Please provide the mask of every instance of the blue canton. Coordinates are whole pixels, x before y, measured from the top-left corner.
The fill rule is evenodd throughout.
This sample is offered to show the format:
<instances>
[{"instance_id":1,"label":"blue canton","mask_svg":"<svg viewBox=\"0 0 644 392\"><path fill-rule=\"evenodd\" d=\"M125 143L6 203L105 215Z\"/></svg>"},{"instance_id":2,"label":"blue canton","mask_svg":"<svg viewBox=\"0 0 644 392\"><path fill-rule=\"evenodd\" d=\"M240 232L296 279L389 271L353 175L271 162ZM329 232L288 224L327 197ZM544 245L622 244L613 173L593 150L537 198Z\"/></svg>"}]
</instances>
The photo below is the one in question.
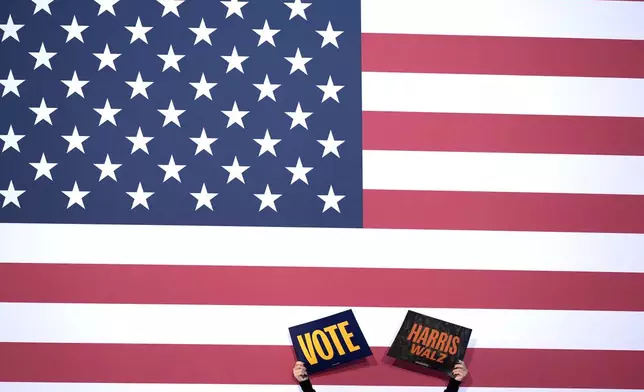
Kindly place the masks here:
<instances>
[{"instance_id":1,"label":"blue canton","mask_svg":"<svg viewBox=\"0 0 644 392\"><path fill-rule=\"evenodd\" d=\"M256 0L244 1L188 0L3 0L0 4L0 92L0 203L0 222L41 222L52 223L341 227L362 226L362 143L360 2L356 0Z\"/></svg>"}]
</instances>

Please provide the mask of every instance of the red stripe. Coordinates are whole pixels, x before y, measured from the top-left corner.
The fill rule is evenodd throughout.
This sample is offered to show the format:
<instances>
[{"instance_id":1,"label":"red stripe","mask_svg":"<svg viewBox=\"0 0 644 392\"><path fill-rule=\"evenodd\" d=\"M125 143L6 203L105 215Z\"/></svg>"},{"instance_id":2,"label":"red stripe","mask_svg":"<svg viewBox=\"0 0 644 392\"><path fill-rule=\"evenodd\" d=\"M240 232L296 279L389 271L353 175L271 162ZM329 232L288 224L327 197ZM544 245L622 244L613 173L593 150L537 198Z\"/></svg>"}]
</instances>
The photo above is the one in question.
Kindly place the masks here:
<instances>
[{"instance_id":1,"label":"red stripe","mask_svg":"<svg viewBox=\"0 0 644 392\"><path fill-rule=\"evenodd\" d=\"M644 155L644 118L625 118L479 114L427 113L363 112L363 149L369 150L446 151L524 153L583 154L624 155Z\"/></svg>"},{"instance_id":2,"label":"red stripe","mask_svg":"<svg viewBox=\"0 0 644 392\"><path fill-rule=\"evenodd\" d=\"M598 77L644 78L644 40L630 40L503 37L395 34L386 34L364 33L362 37L362 71L388 72L479 74L532 75Z\"/></svg>"},{"instance_id":3,"label":"red stripe","mask_svg":"<svg viewBox=\"0 0 644 392\"><path fill-rule=\"evenodd\" d=\"M364 227L371 228L489 230L518 231L595 232L626 233L644 233L644 196L628 195L556 194L485 192L365 190L363 194Z\"/></svg>"},{"instance_id":4,"label":"red stripe","mask_svg":"<svg viewBox=\"0 0 644 392\"><path fill-rule=\"evenodd\" d=\"M292 348L287 346L224 346L202 345L65 344L0 343L0 381L17 382L86 382L109 383L196 383L219 384L293 384L291 369L295 360ZM499 349L470 349L465 357L472 375L464 385L492 387L563 388L644 388L644 377L615 376L637 374L644 359L644 351L517 350ZM389 358L385 356L386 348L373 348L374 356L351 367L313 376L312 381L318 385L390 385L409 386L446 385L444 380L392 366Z\"/></svg>"},{"instance_id":5,"label":"red stripe","mask_svg":"<svg viewBox=\"0 0 644 392\"><path fill-rule=\"evenodd\" d=\"M644 274L608 273L440 270L327 268L240 267L113 265L0 264L0 302L79 303L190 304L324 306L473 308L644 311ZM449 293L449 295L427 295L429 289L432 293ZM388 288L374 291L373 287ZM606 295L617 292L621 295Z\"/></svg>"}]
</instances>

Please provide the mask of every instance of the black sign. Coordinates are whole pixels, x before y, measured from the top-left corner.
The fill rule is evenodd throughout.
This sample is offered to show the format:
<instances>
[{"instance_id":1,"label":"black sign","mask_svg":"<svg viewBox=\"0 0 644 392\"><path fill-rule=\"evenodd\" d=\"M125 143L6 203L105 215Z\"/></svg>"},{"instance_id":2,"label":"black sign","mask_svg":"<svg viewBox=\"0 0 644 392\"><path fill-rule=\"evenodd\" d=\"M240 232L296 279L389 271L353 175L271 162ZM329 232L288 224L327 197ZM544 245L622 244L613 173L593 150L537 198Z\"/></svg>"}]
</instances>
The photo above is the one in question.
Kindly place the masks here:
<instances>
[{"instance_id":1,"label":"black sign","mask_svg":"<svg viewBox=\"0 0 644 392\"><path fill-rule=\"evenodd\" d=\"M450 374L457 361L464 358L472 330L468 328L423 315L409 310L401 327L387 355L403 361L410 362L426 367L436 369Z\"/></svg>"}]
</instances>

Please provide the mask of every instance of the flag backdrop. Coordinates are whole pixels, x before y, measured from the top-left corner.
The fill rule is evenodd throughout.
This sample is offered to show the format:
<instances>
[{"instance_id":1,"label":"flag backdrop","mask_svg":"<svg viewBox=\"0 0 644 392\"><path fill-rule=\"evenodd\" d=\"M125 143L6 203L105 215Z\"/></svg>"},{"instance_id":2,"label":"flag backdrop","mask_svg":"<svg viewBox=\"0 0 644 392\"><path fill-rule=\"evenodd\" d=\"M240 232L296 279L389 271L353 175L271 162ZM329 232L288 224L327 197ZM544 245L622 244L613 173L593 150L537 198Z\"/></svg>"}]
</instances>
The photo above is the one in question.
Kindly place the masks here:
<instances>
[{"instance_id":1,"label":"flag backdrop","mask_svg":"<svg viewBox=\"0 0 644 392\"><path fill-rule=\"evenodd\" d=\"M297 391L291 372L294 359L287 327L352 308L374 353L367 364L314 377L320 391L411 391L417 385L440 391L446 381L391 366L385 355L408 309L474 329L466 358L472 372L466 384L474 391L644 390L644 222L644 3L583 0L312 0L308 1L122 0L1 0L0 5L0 141L0 390L11 392L170 392Z\"/></svg>"}]
</instances>

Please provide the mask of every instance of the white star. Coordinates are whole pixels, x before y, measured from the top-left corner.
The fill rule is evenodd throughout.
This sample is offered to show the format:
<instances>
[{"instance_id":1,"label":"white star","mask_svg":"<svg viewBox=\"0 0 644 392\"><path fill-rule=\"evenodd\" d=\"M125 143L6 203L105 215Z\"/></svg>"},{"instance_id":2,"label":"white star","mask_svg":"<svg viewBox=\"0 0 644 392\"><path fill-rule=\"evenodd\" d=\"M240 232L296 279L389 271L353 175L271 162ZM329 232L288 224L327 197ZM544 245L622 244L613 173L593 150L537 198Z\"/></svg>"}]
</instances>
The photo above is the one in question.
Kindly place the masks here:
<instances>
[{"instance_id":1,"label":"white star","mask_svg":"<svg viewBox=\"0 0 644 392\"><path fill-rule=\"evenodd\" d=\"M249 58L249 56L239 56L237 52L235 45L230 56L221 56L228 64L227 68L226 73L230 72L232 69L236 69L243 73L244 73L242 64L245 60Z\"/></svg>"},{"instance_id":2,"label":"white star","mask_svg":"<svg viewBox=\"0 0 644 392\"><path fill-rule=\"evenodd\" d=\"M11 14L10 16L9 14L8 19L6 24L0 24L0 27L3 31L2 43L5 40L10 37L14 39L19 42L18 31L25 25L19 24L14 24Z\"/></svg>"},{"instance_id":3,"label":"white star","mask_svg":"<svg viewBox=\"0 0 644 392\"><path fill-rule=\"evenodd\" d=\"M106 65L116 71L116 67L114 61L122 54L115 53L111 53L108 45L106 42L105 48L103 53L93 53L96 57L100 59L100 62L98 70L102 70Z\"/></svg>"},{"instance_id":4,"label":"white star","mask_svg":"<svg viewBox=\"0 0 644 392\"><path fill-rule=\"evenodd\" d=\"M181 127L179 119L179 116L183 114L186 111L184 110L175 109L172 99L169 104L168 109L158 109L159 112L165 117L164 121L163 126L164 127L171 122L175 124L179 127Z\"/></svg>"},{"instance_id":5,"label":"white star","mask_svg":"<svg viewBox=\"0 0 644 392\"><path fill-rule=\"evenodd\" d=\"M140 17L137 17L137 23L133 26L125 26L126 29L130 31L132 35L130 43L137 41L135 40L140 40L145 43L148 44L147 38L146 34L154 27L144 27L141 22Z\"/></svg>"},{"instance_id":6,"label":"white star","mask_svg":"<svg viewBox=\"0 0 644 392\"><path fill-rule=\"evenodd\" d=\"M0 194L4 197L2 208L6 207L10 203L20 208L20 204L18 198L26 192L23 190L17 190L15 189L12 181L10 181L8 188L5 190L0 190Z\"/></svg>"},{"instance_id":7,"label":"white star","mask_svg":"<svg viewBox=\"0 0 644 392\"><path fill-rule=\"evenodd\" d=\"M121 0L96 0L94 1L100 5L100 7L98 13L98 15L100 15L104 12L108 12L115 16L114 5L120 1Z\"/></svg>"},{"instance_id":8,"label":"white star","mask_svg":"<svg viewBox=\"0 0 644 392\"><path fill-rule=\"evenodd\" d=\"M286 169L292 173L291 185L292 184L299 180L303 182L308 185L308 180L306 175L314 168L312 167L305 167L303 166L300 158L298 156L298 160L295 167L286 167Z\"/></svg>"},{"instance_id":9,"label":"white star","mask_svg":"<svg viewBox=\"0 0 644 392\"><path fill-rule=\"evenodd\" d=\"M185 57L185 55L176 55L174 52L173 47L171 44L167 54L157 54L164 62L163 71L164 71L171 67L180 72L180 68L178 63L181 59Z\"/></svg>"},{"instance_id":10,"label":"white star","mask_svg":"<svg viewBox=\"0 0 644 392\"><path fill-rule=\"evenodd\" d=\"M316 195L325 202L324 203L323 212L325 212L330 208L334 208L337 212L341 212L338 203L346 197L343 195L335 195L334 191L332 186L330 186L329 191L327 195Z\"/></svg>"},{"instance_id":11,"label":"white star","mask_svg":"<svg viewBox=\"0 0 644 392\"><path fill-rule=\"evenodd\" d=\"M66 43L75 38L84 43L82 35L83 31L89 27L86 25L80 25L78 24L75 16L74 16L70 25L61 25L61 27L65 29L68 33Z\"/></svg>"},{"instance_id":12,"label":"white star","mask_svg":"<svg viewBox=\"0 0 644 392\"><path fill-rule=\"evenodd\" d=\"M244 128L243 117L249 113L249 111L240 111L238 108L236 101L235 101L231 110L229 111L222 111L228 118L227 129L233 124L238 124L242 128Z\"/></svg>"},{"instance_id":13,"label":"white star","mask_svg":"<svg viewBox=\"0 0 644 392\"><path fill-rule=\"evenodd\" d=\"M155 193L153 192L146 192L144 191L141 183L139 181L138 187L136 192L126 192L129 196L133 198L132 206L131 208L132 210L139 205L144 207L149 210L147 199Z\"/></svg>"},{"instance_id":14,"label":"white star","mask_svg":"<svg viewBox=\"0 0 644 392\"><path fill-rule=\"evenodd\" d=\"M29 54L35 58L36 62L34 68L35 71L39 66L43 65L52 70L51 64L49 60L57 54L56 52L47 52L44 43L41 43L41 48L40 46L39 52L29 52Z\"/></svg>"},{"instance_id":15,"label":"white star","mask_svg":"<svg viewBox=\"0 0 644 392\"><path fill-rule=\"evenodd\" d=\"M41 10L46 12L51 15L51 11L49 7L49 5L55 0L33 0L31 1L35 4L34 11L34 15Z\"/></svg>"},{"instance_id":16,"label":"white star","mask_svg":"<svg viewBox=\"0 0 644 392\"><path fill-rule=\"evenodd\" d=\"M295 112L284 112L292 119L292 123L290 129L293 129L295 126L300 125L306 129L308 129L307 122L306 124L306 119L311 116L314 112L304 112L302 111L300 103L298 102Z\"/></svg>"},{"instance_id":17,"label":"white star","mask_svg":"<svg viewBox=\"0 0 644 392\"><path fill-rule=\"evenodd\" d=\"M200 207L204 206L208 208L212 211L213 209L212 205L211 200L219 194L215 193L209 193L204 182L201 190L199 193L191 193L191 195L197 199L197 203L195 209L196 212Z\"/></svg>"},{"instance_id":18,"label":"white star","mask_svg":"<svg viewBox=\"0 0 644 392\"><path fill-rule=\"evenodd\" d=\"M205 42L212 46L211 37L210 39L210 34L217 30L216 28L208 28L205 23L204 19L202 17L201 21L200 26L195 28L189 28L195 34L195 38L194 45L201 41Z\"/></svg>"},{"instance_id":19,"label":"white star","mask_svg":"<svg viewBox=\"0 0 644 392\"><path fill-rule=\"evenodd\" d=\"M83 144L90 136L80 136L78 132L77 127L75 126L71 135L61 135L68 143L68 147L67 152L68 153L74 149L77 149L83 153L85 153L84 149Z\"/></svg>"},{"instance_id":20,"label":"white star","mask_svg":"<svg viewBox=\"0 0 644 392\"><path fill-rule=\"evenodd\" d=\"M10 69L7 79L0 80L0 84L4 86L2 97L3 97L9 93L13 93L17 96L20 97L18 88L25 80L14 79L12 71Z\"/></svg>"},{"instance_id":21,"label":"white star","mask_svg":"<svg viewBox=\"0 0 644 392\"><path fill-rule=\"evenodd\" d=\"M172 154L167 165L157 165L166 173L162 182L166 182L169 178L173 178L179 182L181 182L179 172L187 166L185 165L177 165L174 160L173 156Z\"/></svg>"},{"instance_id":22,"label":"white star","mask_svg":"<svg viewBox=\"0 0 644 392\"><path fill-rule=\"evenodd\" d=\"M202 132L199 138L189 138L197 145L196 148L195 155L202 151L204 151L211 155L213 155L211 147L211 144L218 140L217 138L211 138L207 137L205 128L202 128Z\"/></svg>"},{"instance_id":23,"label":"white star","mask_svg":"<svg viewBox=\"0 0 644 392\"><path fill-rule=\"evenodd\" d=\"M131 99L140 94L147 99L149 99L146 89L154 83L152 82L147 82L143 81L142 77L140 72L138 72L137 77L135 81L125 81L132 89Z\"/></svg>"},{"instance_id":24,"label":"white star","mask_svg":"<svg viewBox=\"0 0 644 392\"><path fill-rule=\"evenodd\" d=\"M113 164L110 158L108 153L106 156L105 162L101 164L94 164L101 172L100 179L99 177L99 182L103 180L104 178L109 177L116 181L117 181L115 171L123 165L121 164Z\"/></svg>"},{"instance_id":25,"label":"white star","mask_svg":"<svg viewBox=\"0 0 644 392\"><path fill-rule=\"evenodd\" d=\"M125 137L133 144L131 154L132 154L138 150L142 150L149 155L149 152L147 147L147 143L151 141L155 137L145 137L142 132L141 127L139 127L136 136L132 137L132 136Z\"/></svg>"},{"instance_id":26,"label":"white star","mask_svg":"<svg viewBox=\"0 0 644 392\"><path fill-rule=\"evenodd\" d=\"M258 156L261 156L265 152L269 152L276 157L275 145L279 143L282 139L272 139L268 129L267 128L265 135L263 139L252 139L256 142L261 146L260 151Z\"/></svg>"},{"instance_id":27,"label":"white star","mask_svg":"<svg viewBox=\"0 0 644 392\"><path fill-rule=\"evenodd\" d=\"M227 13L225 18L227 18L234 14L238 15L239 17L243 19L243 17L242 8L248 3L247 1L231 0L229 1L221 1L222 4L227 7Z\"/></svg>"},{"instance_id":28,"label":"white star","mask_svg":"<svg viewBox=\"0 0 644 392\"><path fill-rule=\"evenodd\" d=\"M324 92L323 99L322 97L322 102L324 102L328 99L331 98L339 103L339 99L337 93L345 86L341 85L334 85L333 81L331 76L329 76L328 81L326 85L317 85L318 88Z\"/></svg>"},{"instance_id":29,"label":"white star","mask_svg":"<svg viewBox=\"0 0 644 392\"><path fill-rule=\"evenodd\" d=\"M80 191L77 182L74 182L74 185L71 191L62 191L63 194L69 198L67 209L76 204L85 209L83 198L89 194L89 191Z\"/></svg>"},{"instance_id":30,"label":"white star","mask_svg":"<svg viewBox=\"0 0 644 392\"><path fill-rule=\"evenodd\" d=\"M253 29L253 31L259 35L259 39L258 46L265 42L269 43L275 47L276 45L274 41L274 36L281 31L278 29L271 29L266 19L264 25L262 29Z\"/></svg>"},{"instance_id":31,"label":"white star","mask_svg":"<svg viewBox=\"0 0 644 392\"><path fill-rule=\"evenodd\" d=\"M268 75L266 74L263 84L252 84L261 91L258 100L261 101L264 97L268 97L274 101L276 101L275 94L274 96L274 91L282 85L278 84L271 84Z\"/></svg>"},{"instance_id":32,"label":"white star","mask_svg":"<svg viewBox=\"0 0 644 392\"><path fill-rule=\"evenodd\" d=\"M67 97L69 97L75 93L84 98L83 90L82 89L90 80L85 81L79 80L79 79L75 70L71 80L61 80L61 82L65 84L68 88Z\"/></svg>"},{"instance_id":33,"label":"white star","mask_svg":"<svg viewBox=\"0 0 644 392\"><path fill-rule=\"evenodd\" d=\"M324 157L331 152L339 158L340 156L338 149L338 147L344 143L344 140L335 140L333 136L332 131L329 131L328 139L324 140L317 140L324 148L322 157Z\"/></svg>"},{"instance_id":34,"label":"white star","mask_svg":"<svg viewBox=\"0 0 644 392\"><path fill-rule=\"evenodd\" d=\"M233 180L237 178L240 182L245 183L244 179L243 174L250 166L240 166L238 162L236 155L233 162L231 166L222 166L225 170L229 172L227 183L229 183Z\"/></svg>"},{"instance_id":35,"label":"white star","mask_svg":"<svg viewBox=\"0 0 644 392\"><path fill-rule=\"evenodd\" d=\"M37 170L34 181L43 176L48 178L53 181L52 174L51 176L51 171L58 163L52 163L48 162L44 153L43 152L40 162L29 163L34 168Z\"/></svg>"},{"instance_id":36,"label":"white star","mask_svg":"<svg viewBox=\"0 0 644 392\"><path fill-rule=\"evenodd\" d=\"M326 44L331 44L337 48L339 48L338 44L337 39L344 31L338 31L334 30L330 21L329 22L326 30L317 30L315 31L323 37L323 41L321 47L328 45Z\"/></svg>"},{"instance_id":37,"label":"white star","mask_svg":"<svg viewBox=\"0 0 644 392\"><path fill-rule=\"evenodd\" d=\"M302 57L299 47L296 52L295 57L285 57L285 59L291 63L291 67L290 74L292 74L296 71L299 70L305 74L308 74L306 68L306 64L313 58L307 57Z\"/></svg>"},{"instance_id":38,"label":"white star","mask_svg":"<svg viewBox=\"0 0 644 392\"><path fill-rule=\"evenodd\" d=\"M202 73L201 80L198 82L191 82L190 85L196 89L195 96L195 100L199 98L200 96L204 96L211 100L212 98L210 90L218 84L216 83L211 83L207 82L206 78L204 73Z\"/></svg>"},{"instance_id":39,"label":"white star","mask_svg":"<svg viewBox=\"0 0 644 392\"><path fill-rule=\"evenodd\" d=\"M294 2L292 3L283 3L291 9L291 14L290 12L289 20L293 19L295 16L299 16L303 18L305 20L307 20L306 13L305 15L305 11L310 5L311 7L311 3L302 3L301 0L294 0Z\"/></svg>"},{"instance_id":40,"label":"white star","mask_svg":"<svg viewBox=\"0 0 644 392\"><path fill-rule=\"evenodd\" d=\"M35 120L34 125L38 124L41 121L45 121L51 125L53 125L50 115L58 108L51 108L47 107L44 97L42 99L39 107L29 107L37 116Z\"/></svg>"},{"instance_id":41,"label":"white star","mask_svg":"<svg viewBox=\"0 0 644 392\"><path fill-rule=\"evenodd\" d=\"M185 0L157 0L164 8L162 15L162 17L166 15L171 12L172 13L179 17L180 17L179 13L178 8L184 1Z\"/></svg>"},{"instance_id":42,"label":"white star","mask_svg":"<svg viewBox=\"0 0 644 392\"><path fill-rule=\"evenodd\" d=\"M20 152L19 141L25 137L25 135L16 135L11 125L10 124L8 132L6 135L0 135L0 139L3 141L3 147L2 152L4 152L10 148L12 148L18 152Z\"/></svg>"},{"instance_id":43,"label":"white star","mask_svg":"<svg viewBox=\"0 0 644 392\"><path fill-rule=\"evenodd\" d=\"M94 108L95 111L101 115L99 122L99 126L103 124L104 122L108 121L116 126L115 115L119 113L122 109L113 109L110 104L107 98L104 108Z\"/></svg>"},{"instance_id":44,"label":"white star","mask_svg":"<svg viewBox=\"0 0 644 392\"><path fill-rule=\"evenodd\" d=\"M281 197L281 194L272 194L269 185L267 185L264 194L254 194L257 198L261 200L261 204L258 211L262 211L264 208L269 207L277 212L277 209L275 205L275 201Z\"/></svg>"}]
</instances>

